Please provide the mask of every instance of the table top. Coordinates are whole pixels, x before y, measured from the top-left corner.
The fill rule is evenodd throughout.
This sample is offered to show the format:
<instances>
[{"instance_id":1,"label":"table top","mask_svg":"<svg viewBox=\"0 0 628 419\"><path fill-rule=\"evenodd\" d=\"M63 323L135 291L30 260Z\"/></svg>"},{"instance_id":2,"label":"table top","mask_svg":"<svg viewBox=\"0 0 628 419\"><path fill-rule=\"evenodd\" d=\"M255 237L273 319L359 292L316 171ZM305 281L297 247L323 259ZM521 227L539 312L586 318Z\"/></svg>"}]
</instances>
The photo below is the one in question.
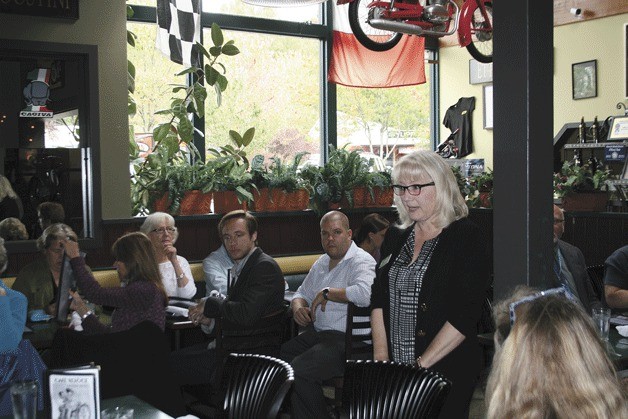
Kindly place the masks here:
<instances>
[{"instance_id":1,"label":"table top","mask_svg":"<svg viewBox=\"0 0 628 419\"><path fill-rule=\"evenodd\" d=\"M628 337L621 336L614 326L611 326L609 333L609 340L607 343L607 349L611 358L619 370L628 368ZM479 343L485 346L494 346L493 333L478 334Z\"/></svg>"},{"instance_id":2,"label":"table top","mask_svg":"<svg viewBox=\"0 0 628 419\"><path fill-rule=\"evenodd\" d=\"M101 401L101 410L116 407L125 407L134 409L134 419L167 419L172 417L168 415L133 395L128 395Z\"/></svg>"}]
</instances>

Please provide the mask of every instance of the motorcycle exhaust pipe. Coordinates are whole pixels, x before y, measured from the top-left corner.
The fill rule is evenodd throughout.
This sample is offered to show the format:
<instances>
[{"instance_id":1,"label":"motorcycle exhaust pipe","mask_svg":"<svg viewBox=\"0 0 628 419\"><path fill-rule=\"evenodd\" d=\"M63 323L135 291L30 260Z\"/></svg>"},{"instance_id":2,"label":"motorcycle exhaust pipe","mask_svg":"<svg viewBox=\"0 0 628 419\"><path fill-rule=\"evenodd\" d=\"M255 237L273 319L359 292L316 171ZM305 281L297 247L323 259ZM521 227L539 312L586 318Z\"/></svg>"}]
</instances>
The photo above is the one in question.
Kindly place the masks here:
<instances>
[{"instance_id":1,"label":"motorcycle exhaust pipe","mask_svg":"<svg viewBox=\"0 0 628 419\"><path fill-rule=\"evenodd\" d=\"M454 21L452 26L448 32L426 30L417 25L396 20L392 20L380 18L379 17L368 20L368 24L374 28L389 31L412 35L425 36L432 36L439 37L452 35L457 31L460 17L459 8L456 3L450 2L455 11L453 13Z\"/></svg>"}]
</instances>

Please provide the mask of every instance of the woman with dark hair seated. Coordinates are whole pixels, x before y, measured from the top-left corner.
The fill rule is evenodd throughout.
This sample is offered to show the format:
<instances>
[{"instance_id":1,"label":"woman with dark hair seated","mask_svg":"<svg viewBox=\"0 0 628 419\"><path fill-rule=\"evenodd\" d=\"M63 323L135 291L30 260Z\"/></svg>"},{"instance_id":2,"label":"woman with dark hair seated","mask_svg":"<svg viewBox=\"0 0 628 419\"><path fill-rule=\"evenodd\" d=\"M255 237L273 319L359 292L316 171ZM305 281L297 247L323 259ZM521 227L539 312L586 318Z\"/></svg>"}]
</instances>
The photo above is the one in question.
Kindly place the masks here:
<instances>
[{"instance_id":1,"label":"woman with dark hair seated","mask_svg":"<svg viewBox=\"0 0 628 419\"><path fill-rule=\"evenodd\" d=\"M83 329L89 334L124 331L146 320L153 322L163 331L165 327L165 310L167 303L167 296L161 280L153 246L150 239L142 233L136 232L127 234L116 240L112 247L112 253L116 261L114 265L121 281L121 287L105 288L98 283L86 266L84 259L80 256L78 243L70 238L65 241L65 251L70 261L80 292L92 303L114 307L110 327L102 324L77 292L70 292L72 298L71 307L81 316Z\"/></svg>"},{"instance_id":2,"label":"woman with dark hair seated","mask_svg":"<svg viewBox=\"0 0 628 419\"><path fill-rule=\"evenodd\" d=\"M390 225L389 221L377 213L371 213L364 217L360 226L356 231L354 235L353 240L357 245L371 255L378 263L380 259L380 249L387 231Z\"/></svg>"}]
</instances>

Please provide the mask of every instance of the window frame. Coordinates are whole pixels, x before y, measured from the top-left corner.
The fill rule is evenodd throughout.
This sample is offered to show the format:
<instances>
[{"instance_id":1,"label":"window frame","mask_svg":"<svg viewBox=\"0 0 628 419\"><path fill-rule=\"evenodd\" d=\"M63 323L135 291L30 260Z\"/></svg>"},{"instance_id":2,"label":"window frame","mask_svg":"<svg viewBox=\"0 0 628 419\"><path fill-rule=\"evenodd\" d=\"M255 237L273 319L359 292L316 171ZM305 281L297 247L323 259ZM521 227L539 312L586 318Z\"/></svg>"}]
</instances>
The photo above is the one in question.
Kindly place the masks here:
<instances>
[{"instance_id":1,"label":"window frame","mask_svg":"<svg viewBox=\"0 0 628 419\"><path fill-rule=\"evenodd\" d=\"M229 30L319 39L321 41L320 54L321 67L320 72L321 81L320 85L321 133L320 151L322 163L327 162L329 153L329 145L336 146L337 132L337 106L336 85L328 81L328 72L332 51L333 25L333 10L329 2L322 4L321 17L321 23L304 23L226 14L202 12L201 17L201 24L203 28L210 28L212 23L216 23L224 30ZM434 58L427 63L428 79L430 83L430 136L432 149L435 150L439 142L439 135L440 117L437 105L439 101L438 40L433 38L426 37L425 48L433 51ZM131 5L135 14L127 21L156 24L156 7ZM196 129L194 144L201 154L201 158L205 159L205 147L204 138L198 131L203 132L205 127L204 118L200 118L194 115L193 122ZM203 35L201 30L201 42L203 42Z\"/></svg>"}]
</instances>

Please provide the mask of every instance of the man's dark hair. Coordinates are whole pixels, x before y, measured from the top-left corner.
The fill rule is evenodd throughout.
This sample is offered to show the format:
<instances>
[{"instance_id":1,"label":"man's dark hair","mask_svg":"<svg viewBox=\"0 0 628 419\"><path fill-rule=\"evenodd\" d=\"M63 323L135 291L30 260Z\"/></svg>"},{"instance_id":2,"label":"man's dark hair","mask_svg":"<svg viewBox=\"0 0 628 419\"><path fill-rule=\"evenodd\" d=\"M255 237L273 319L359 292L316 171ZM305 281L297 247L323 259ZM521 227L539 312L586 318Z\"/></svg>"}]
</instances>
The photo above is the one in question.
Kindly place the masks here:
<instances>
[{"instance_id":1,"label":"man's dark hair","mask_svg":"<svg viewBox=\"0 0 628 419\"><path fill-rule=\"evenodd\" d=\"M63 206L59 203L55 202L44 202L39 204L37 208L38 213L43 222L41 227L45 228L49 225L59 223L63 223L65 219L65 214Z\"/></svg>"},{"instance_id":2,"label":"man's dark hair","mask_svg":"<svg viewBox=\"0 0 628 419\"><path fill-rule=\"evenodd\" d=\"M256 218L251 214L247 211L241 210L235 210L228 213L223 216L218 225L219 236L222 242L222 231L227 221L234 219L241 218L245 220L246 222L249 235L256 233L258 228L258 224Z\"/></svg>"}]
</instances>

